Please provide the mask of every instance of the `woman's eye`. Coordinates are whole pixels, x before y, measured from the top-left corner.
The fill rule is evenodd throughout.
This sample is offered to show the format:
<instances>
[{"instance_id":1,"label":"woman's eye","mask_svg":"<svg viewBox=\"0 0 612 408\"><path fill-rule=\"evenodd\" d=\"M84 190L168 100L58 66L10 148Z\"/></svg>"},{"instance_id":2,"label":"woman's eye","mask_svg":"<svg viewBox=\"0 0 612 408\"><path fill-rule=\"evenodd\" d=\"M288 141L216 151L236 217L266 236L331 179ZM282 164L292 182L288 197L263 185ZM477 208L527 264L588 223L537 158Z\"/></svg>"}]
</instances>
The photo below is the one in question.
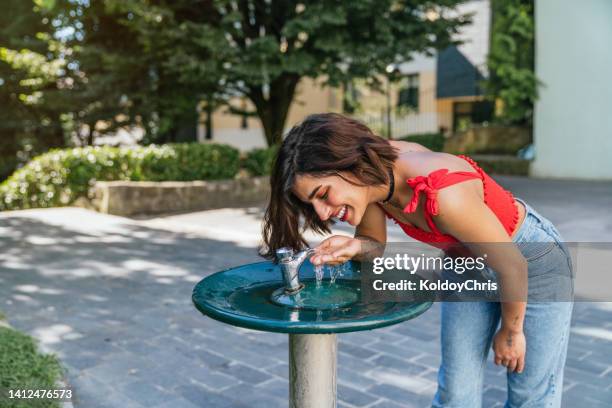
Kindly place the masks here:
<instances>
[{"instance_id":1,"label":"woman's eye","mask_svg":"<svg viewBox=\"0 0 612 408\"><path fill-rule=\"evenodd\" d=\"M327 200L328 196L328 191L326 191L321 197L322 200Z\"/></svg>"}]
</instances>

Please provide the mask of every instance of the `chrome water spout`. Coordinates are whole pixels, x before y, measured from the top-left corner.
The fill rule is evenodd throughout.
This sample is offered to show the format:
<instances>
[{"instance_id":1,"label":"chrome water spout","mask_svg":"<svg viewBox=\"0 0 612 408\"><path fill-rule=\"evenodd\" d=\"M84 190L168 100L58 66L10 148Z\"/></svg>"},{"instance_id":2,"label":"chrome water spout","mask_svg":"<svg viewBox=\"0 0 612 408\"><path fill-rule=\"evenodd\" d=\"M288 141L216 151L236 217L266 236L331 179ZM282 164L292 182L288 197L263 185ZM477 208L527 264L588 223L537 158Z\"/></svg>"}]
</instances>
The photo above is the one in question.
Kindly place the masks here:
<instances>
[{"instance_id":1,"label":"chrome water spout","mask_svg":"<svg viewBox=\"0 0 612 408\"><path fill-rule=\"evenodd\" d=\"M285 286L285 291L288 293L297 293L303 288L303 284L300 283L299 276L299 269L302 264L309 255L313 254L316 250L309 248L301 251L294 254L294 251L290 248L284 247L277 250L276 253L279 264L281 268L282 276Z\"/></svg>"}]
</instances>

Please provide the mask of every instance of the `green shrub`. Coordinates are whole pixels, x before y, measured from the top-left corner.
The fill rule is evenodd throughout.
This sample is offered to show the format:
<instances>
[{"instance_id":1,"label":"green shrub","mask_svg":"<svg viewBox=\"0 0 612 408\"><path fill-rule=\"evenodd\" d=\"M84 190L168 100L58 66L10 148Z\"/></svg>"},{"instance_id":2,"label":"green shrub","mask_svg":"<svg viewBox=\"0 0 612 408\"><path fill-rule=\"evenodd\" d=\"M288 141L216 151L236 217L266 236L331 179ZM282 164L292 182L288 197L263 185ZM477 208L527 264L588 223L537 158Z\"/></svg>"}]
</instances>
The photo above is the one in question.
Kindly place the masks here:
<instances>
[{"instance_id":1,"label":"green shrub","mask_svg":"<svg viewBox=\"0 0 612 408\"><path fill-rule=\"evenodd\" d=\"M239 170L239 151L223 144L192 144L169 144L171 145L122 148L110 147L91 147L53 150L35 158L22 168L18 170L0 185L0 210L35 208L68 205L74 202L78 197L86 196L91 186L97 181L125 180L144 181L182 181L233 178Z\"/></svg>"},{"instance_id":2,"label":"green shrub","mask_svg":"<svg viewBox=\"0 0 612 408\"><path fill-rule=\"evenodd\" d=\"M530 161L528 160L520 159L514 156L494 155L470 155L487 174L507 175L524 176L528 176L529 172Z\"/></svg>"},{"instance_id":3,"label":"green shrub","mask_svg":"<svg viewBox=\"0 0 612 408\"><path fill-rule=\"evenodd\" d=\"M257 148L247 152L242 161L242 167L249 171L252 176L258 176L269 175L278 151L277 145L269 148Z\"/></svg>"},{"instance_id":4,"label":"green shrub","mask_svg":"<svg viewBox=\"0 0 612 408\"><path fill-rule=\"evenodd\" d=\"M204 144L194 143L192 144L169 144L150 149L143 150L140 156L139 174L132 179L152 181L169 181L216 180L233 178L239 170L239 150L226 145Z\"/></svg>"},{"instance_id":5,"label":"green shrub","mask_svg":"<svg viewBox=\"0 0 612 408\"><path fill-rule=\"evenodd\" d=\"M445 137L440 133L425 133L421 134L417 134L406 136L399 138L401 140L420 144L429 149L435 151L442 151L444 145Z\"/></svg>"}]
</instances>

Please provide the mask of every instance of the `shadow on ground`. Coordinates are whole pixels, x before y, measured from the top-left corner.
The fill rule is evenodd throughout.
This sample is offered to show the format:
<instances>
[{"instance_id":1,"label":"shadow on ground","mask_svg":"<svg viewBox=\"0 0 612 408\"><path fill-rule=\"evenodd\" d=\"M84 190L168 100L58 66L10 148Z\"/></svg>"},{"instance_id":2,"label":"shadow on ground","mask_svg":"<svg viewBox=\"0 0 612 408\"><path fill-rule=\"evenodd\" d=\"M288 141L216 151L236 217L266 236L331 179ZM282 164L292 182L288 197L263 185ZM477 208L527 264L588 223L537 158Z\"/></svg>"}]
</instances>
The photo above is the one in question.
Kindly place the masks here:
<instances>
[{"instance_id":1,"label":"shadow on ground","mask_svg":"<svg viewBox=\"0 0 612 408\"><path fill-rule=\"evenodd\" d=\"M0 213L0 305L14 326L35 336L47 350L58 353L68 371L68 379L75 391L76 407L171 407L176 408L287 407L287 336L231 327L201 316L191 304L191 291L196 282L208 274L235 265L259 261L254 245L241 245L218 236L184 232L180 226L174 229L154 228L151 223L98 214L75 208ZM430 311L410 322L374 331L339 335L339 407L397 408L429 406L436 387L436 375L439 362L439 308L436 304ZM608 407L612 405L612 306L608 303L576 303L564 387L564 407ZM563 234L570 240L612 241L612 191L606 183L585 189L582 184L506 178L502 181L558 224ZM250 209L239 212L211 212L180 218L184 224L210 223L215 228L232 229L231 237L257 233L259 227L237 218L230 222L231 215L261 218L261 209ZM500 407L505 398L505 373L489 362L485 368L484 407Z\"/></svg>"}]
</instances>

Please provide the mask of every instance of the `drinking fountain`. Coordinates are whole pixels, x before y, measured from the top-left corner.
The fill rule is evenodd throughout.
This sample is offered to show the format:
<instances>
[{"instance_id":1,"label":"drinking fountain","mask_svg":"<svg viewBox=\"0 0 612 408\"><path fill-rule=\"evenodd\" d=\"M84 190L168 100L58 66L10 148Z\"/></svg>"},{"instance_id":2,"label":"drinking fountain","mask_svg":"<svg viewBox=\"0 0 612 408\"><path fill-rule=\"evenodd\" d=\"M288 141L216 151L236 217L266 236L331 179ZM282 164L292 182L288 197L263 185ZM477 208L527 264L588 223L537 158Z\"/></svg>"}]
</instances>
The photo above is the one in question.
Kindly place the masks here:
<instances>
[{"instance_id":1,"label":"drinking fountain","mask_svg":"<svg viewBox=\"0 0 612 408\"><path fill-rule=\"evenodd\" d=\"M244 328L289 334L289 408L336 408L337 334L374 329L392 325L414 318L423 313L432 305L431 301L395 302L372 301L363 297L361 290L361 264L352 260L347 263L342 275L333 282L329 279L320 281L316 279L315 268L307 259L313 250L307 249L296 253L287 247L277 250L277 264L268 261L239 266L218 272L204 278L194 288L192 298L194 305L201 313L219 321Z\"/></svg>"}]
</instances>

